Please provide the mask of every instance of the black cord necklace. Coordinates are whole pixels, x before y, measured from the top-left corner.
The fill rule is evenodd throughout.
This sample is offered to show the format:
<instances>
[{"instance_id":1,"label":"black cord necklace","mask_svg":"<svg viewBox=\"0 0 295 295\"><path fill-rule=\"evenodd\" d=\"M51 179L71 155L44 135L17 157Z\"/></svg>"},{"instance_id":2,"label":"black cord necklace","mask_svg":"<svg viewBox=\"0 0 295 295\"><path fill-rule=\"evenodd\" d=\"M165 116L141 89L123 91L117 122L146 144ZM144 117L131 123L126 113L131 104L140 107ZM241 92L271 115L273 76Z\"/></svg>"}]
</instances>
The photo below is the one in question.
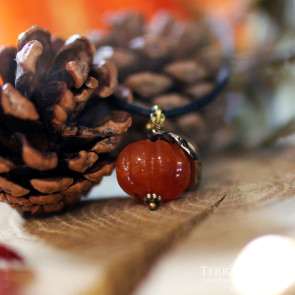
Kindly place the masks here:
<instances>
[{"instance_id":1,"label":"black cord necklace","mask_svg":"<svg viewBox=\"0 0 295 295\"><path fill-rule=\"evenodd\" d=\"M170 118L180 116L200 109L208 104L217 98L217 97L224 88L228 82L229 76L230 71L228 66L224 66L219 72L216 80L216 84L211 91L199 99L192 102L176 108L171 108L162 111L166 118ZM153 113L153 109L149 109L126 101L121 98L117 95L113 95L110 101L115 107L128 112L132 114L136 114L148 118L150 117L151 113Z\"/></svg>"},{"instance_id":2,"label":"black cord necklace","mask_svg":"<svg viewBox=\"0 0 295 295\"><path fill-rule=\"evenodd\" d=\"M199 110L217 98L228 82L230 73L230 65L232 53L232 43L229 25L223 23L222 25L214 25L213 29L218 37L221 44L224 57L224 64L217 75L216 83L212 90L197 100L179 107L162 110L157 105L151 108L147 108L125 101L117 95L113 95L111 102L116 108L126 111L132 114L136 114L150 119L146 127L150 134L149 139L136 142L129 145L121 152L117 160L116 169L118 182L124 191L128 194L136 198L144 200L149 206L151 210L156 210L163 200L167 200L174 199L186 189L192 189L197 187L201 178L201 163L198 150L194 144L171 132L167 132L163 130L163 125L166 117L171 118L183 115L194 111Z\"/></svg>"}]
</instances>

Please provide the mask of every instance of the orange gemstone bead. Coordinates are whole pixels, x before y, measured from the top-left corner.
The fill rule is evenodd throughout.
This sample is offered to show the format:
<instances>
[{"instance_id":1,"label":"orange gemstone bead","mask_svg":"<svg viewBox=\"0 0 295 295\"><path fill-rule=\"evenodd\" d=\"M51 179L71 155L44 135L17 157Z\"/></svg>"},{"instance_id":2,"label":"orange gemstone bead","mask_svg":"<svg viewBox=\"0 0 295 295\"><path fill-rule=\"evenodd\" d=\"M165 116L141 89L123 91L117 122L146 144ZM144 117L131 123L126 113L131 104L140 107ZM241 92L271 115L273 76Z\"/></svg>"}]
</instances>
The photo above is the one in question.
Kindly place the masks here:
<instances>
[{"instance_id":1,"label":"orange gemstone bead","mask_svg":"<svg viewBox=\"0 0 295 295\"><path fill-rule=\"evenodd\" d=\"M191 171L190 159L180 147L173 143L162 140L150 141L152 140L147 139L130 144L121 152L117 160L116 166L117 178L122 189L128 194L141 200L145 195L154 193L160 196L163 200L172 199L176 197L186 189L190 181Z\"/></svg>"}]
</instances>

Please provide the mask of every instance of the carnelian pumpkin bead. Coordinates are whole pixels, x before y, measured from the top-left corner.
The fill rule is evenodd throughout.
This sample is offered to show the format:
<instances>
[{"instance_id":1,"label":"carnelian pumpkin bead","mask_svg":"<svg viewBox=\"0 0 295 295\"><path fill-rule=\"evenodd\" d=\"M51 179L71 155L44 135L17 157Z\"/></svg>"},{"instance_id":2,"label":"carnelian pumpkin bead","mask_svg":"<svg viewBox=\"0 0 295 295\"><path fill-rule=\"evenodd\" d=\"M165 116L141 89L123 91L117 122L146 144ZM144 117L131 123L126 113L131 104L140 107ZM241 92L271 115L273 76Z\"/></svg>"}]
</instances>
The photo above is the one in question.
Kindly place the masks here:
<instances>
[{"instance_id":1,"label":"carnelian pumpkin bead","mask_svg":"<svg viewBox=\"0 0 295 295\"><path fill-rule=\"evenodd\" d=\"M123 190L128 194L136 198L142 199L145 195L154 193L160 196L163 200L172 199L176 197L186 189L190 181L190 162L189 158L179 146L173 143L158 139L155 142L148 139L133 143L124 148L117 159L116 168L118 182Z\"/></svg>"}]
</instances>

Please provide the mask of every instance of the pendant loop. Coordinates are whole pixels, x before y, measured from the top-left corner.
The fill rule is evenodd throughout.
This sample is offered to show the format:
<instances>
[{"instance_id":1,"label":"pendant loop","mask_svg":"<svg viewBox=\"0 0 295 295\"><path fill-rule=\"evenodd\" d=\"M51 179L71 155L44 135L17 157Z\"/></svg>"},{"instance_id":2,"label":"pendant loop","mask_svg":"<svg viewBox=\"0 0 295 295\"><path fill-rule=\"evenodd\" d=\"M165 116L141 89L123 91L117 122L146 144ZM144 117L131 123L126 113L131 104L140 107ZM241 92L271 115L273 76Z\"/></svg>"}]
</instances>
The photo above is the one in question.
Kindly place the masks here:
<instances>
[{"instance_id":1,"label":"pendant loop","mask_svg":"<svg viewBox=\"0 0 295 295\"><path fill-rule=\"evenodd\" d=\"M162 110L158 105L154 105L152 109L152 113L150 115L150 119L148 123L146 125L147 130L152 134L158 131L163 129L164 122L165 120L165 116L162 111Z\"/></svg>"}]
</instances>

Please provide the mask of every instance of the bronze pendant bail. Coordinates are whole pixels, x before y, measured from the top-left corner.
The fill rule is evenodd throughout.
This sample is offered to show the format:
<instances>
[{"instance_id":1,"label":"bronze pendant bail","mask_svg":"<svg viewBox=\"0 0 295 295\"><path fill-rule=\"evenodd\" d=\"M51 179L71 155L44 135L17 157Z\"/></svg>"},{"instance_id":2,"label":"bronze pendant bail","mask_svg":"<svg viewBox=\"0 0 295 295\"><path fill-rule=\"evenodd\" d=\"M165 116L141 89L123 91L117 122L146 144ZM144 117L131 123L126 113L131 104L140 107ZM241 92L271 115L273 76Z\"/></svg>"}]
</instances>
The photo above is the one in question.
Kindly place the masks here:
<instances>
[{"instance_id":1,"label":"bronze pendant bail","mask_svg":"<svg viewBox=\"0 0 295 295\"><path fill-rule=\"evenodd\" d=\"M152 108L152 111L150 115L150 118L147 124L146 123L146 128L148 131L148 132L152 134L163 129L164 124L165 120L165 115L164 115L162 110L158 105L154 105Z\"/></svg>"}]
</instances>

